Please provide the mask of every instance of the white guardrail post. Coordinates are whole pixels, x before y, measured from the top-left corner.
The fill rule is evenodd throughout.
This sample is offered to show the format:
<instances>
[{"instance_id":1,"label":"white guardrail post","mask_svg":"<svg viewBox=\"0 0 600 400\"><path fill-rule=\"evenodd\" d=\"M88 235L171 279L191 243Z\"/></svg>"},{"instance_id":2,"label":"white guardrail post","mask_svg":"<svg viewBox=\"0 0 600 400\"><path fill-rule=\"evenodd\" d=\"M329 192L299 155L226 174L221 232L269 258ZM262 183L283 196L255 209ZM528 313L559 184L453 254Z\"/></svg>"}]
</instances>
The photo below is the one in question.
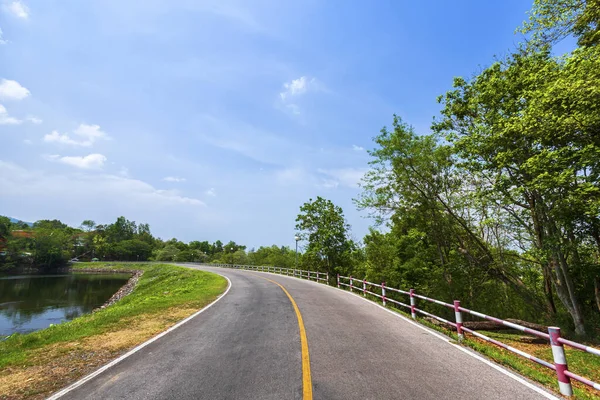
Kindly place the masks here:
<instances>
[{"instance_id":1,"label":"white guardrail post","mask_svg":"<svg viewBox=\"0 0 600 400\"><path fill-rule=\"evenodd\" d=\"M411 314L411 318L416 319L416 313L415 309L416 303L414 295L414 289L410 289L409 293L410 297Z\"/></svg>"},{"instance_id":2,"label":"white guardrail post","mask_svg":"<svg viewBox=\"0 0 600 400\"><path fill-rule=\"evenodd\" d=\"M340 275L338 272L337 277L337 287L340 288Z\"/></svg>"},{"instance_id":3,"label":"white guardrail post","mask_svg":"<svg viewBox=\"0 0 600 400\"><path fill-rule=\"evenodd\" d=\"M464 336L462 329L463 320L462 319L462 314L460 310L460 301L458 300L454 300L455 319L457 331L458 338L459 342L463 342Z\"/></svg>"},{"instance_id":4,"label":"white guardrail post","mask_svg":"<svg viewBox=\"0 0 600 400\"><path fill-rule=\"evenodd\" d=\"M548 329L552 350L554 362L556 369L557 377L561 394L565 396L572 396L573 393L570 378L565 373L568 369L568 367L563 345L558 339L561 337L559 327L549 327Z\"/></svg>"},{"instance_id":5,"label":"white guardrail post","mask_svg":"<svg viewBox=\"0 0 600 400\"><path fill-rule=\"evenodd\" d=\"M386 297L385 282L382 282L381 286L382 292L382 301L384 308L386 305Z\"/></svg>"},{"instance_id":6,"label":"white guardrail post","mask_svg":"<svg viewBox=\"0 0 600 400\"><path fill-rule=\"evenodd\" d=\"M366 279L363 279L363 296L366 297Z\"/></svg>"},{"instance_id":7,"label":"white guardrail post","mask_svg":"<svg viewBox=\"0 0 600 400\"><path fill-rule=\"evenodd\" d=\"M354 277L350 276L350 291L353 292L353 278Z\"/></svg>"},{"instance_id":8,"label":"white guardrail post","mask_svg":"<svg viewBox=\"0 0 600 400\"><path fill-rule=\"evenodd\" d=\"M326 272L326 283L329 287L329 272Z\"/></svg>"}]
</instances>

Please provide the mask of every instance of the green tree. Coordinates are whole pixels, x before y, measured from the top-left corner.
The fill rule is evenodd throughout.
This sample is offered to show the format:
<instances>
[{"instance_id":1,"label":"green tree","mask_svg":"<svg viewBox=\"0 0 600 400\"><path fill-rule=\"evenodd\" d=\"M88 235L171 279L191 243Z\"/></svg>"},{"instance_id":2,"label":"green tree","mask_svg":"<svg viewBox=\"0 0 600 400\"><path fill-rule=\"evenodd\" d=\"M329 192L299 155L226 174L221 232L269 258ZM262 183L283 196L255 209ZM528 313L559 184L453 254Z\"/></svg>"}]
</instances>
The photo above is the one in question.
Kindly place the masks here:
<instances>
[{"instance_id":1,"label":"green tree","mask_svg":"<svg viewBox=\"0 0 600 400\"><path fill-rule=\"evenodd\" d=\"M498 255L498 247L489 243L486 224L489 219L488 210L470 196L470 190L477 182L461 174L453 159L452 147L440 141L436 135L419 135L408 125L395 115L392 130L384 128L374 140L377 147L369 153L373 158L371 169L363 178L363 192L356 202L359 208L368 210L380 224L385 222L390 228L390 233L385 235L372 231L365 239L368 276L374 279L384 279L402 286L407 285L444 298L459 298L472 304L480 304L485 296L484 282L501 289L507 287L536 308L540 308L537 294L520 279L513 263Z\"/></svg>"},{"instance_id":2,"label":"green tree","mask_svg":"<svg viewBox=\"0 0 600 400\"><path fill-rule=\"evenodd\" d=\"M33 226L34 229L54 229L63 230L72 229L67 225L58 220L39 220L34 223Z\"/></svg>"},{"instance_id":3,"label":"green tree","mask_svg":"<svg viewBox=\"0 0 600 400\"><path fill-rule=\"evenodd\" d=\"M12 226L11 220L7 217L3 216L0 216L0 239L7 239L10 234L10 233Z\"/></svg>"},{"instance_id":4,"label":"green tree","mask_svg":"<svg viewBox=\"0 0 600 400\"><path fill-rule=\"evenodd\" d=\"M180 252L180 250L176 247L172 245L168 245L163 248L156 251L153 258L157 261L178 261L177 257Z\"/></svg>"},{"instance_id":5,"label":"green tree","mask_svg":"<svg viewBox=\"0 0 600 400\"><path fill-rule=\"evenodd\" d=\"M82 230L83 228L86 232L90 232L93 231L96 227L96 223L92 220L84 220L81 224Z\"/></svg>"},{"instance_id":6,"label":"green tree","mask_svg":"<svg viewBox=\"0 0 600 400\"><path fill-rule=\"evenodd\" d=\"M599 225L600 205L600 103L600 49L591 47L577 50L565 59L553 59L548 51L521 51L497 62L469 81L459 78L454 83L455 88L439 99L443 103L442 119L434 123L434 129L452 143L466 173L480 178L484 183L475 188L478 197L501 208L519 236L518 244L526 249L526 255L541 266L545 282L546 297L552 309L552 288L572 318L576 332L585 333L582 299L589 296L582 293L583 286L574 280L575 276L598 270L597 261L594 265L582 257L582 244L590 239Z\"/></svg>"},{"instance_id":7,"label":"green tree","mask_svg":"<svg viewBox=\"0 0 600 400\"><path fill-rule=\"evenodd\" d=\"M133 238L137 231L137 227L135 222L127 220L125 217L121 216L122 217L118 217L115 223L109 225L104 228L104 235L108 242L116 243L120 241L133 239Z\"/></svg>"},{"instance_id":8,"label":"green tree","mask_svg":"<svg viewBox=\"0 0 600 400\"><path fill-rule=\"evenodd\" d=\"M304 259L310 266L320 271L325 271L332 274L336 271L345 271L351 266L351 254L354 244L349 238L350 226L345 220L342 208L319 196L314 201L311 199L300 207L300 213L296 219L296 229L300 238L308 243L305 250Z\"/></svg>"},{"instance_id":9,"label":"green tree","mask_svg":"<svg viewBox=\"0 0 600 400\"><path fill-rule=\"evenodd\" d=\"M251 250L248 254L248 262L253 265L276 266L286 268L293 268L295 265L295 250L285 246L272 245L268 247L264 246L259 247L257 250ZM298 263L301 264L301 259Z\"/></svg>"},{"instance_id":10,"label":"green tree","mask_svg":"<svg viewBox=\"0 0 600 400\"><path fill-rule=\"evenodd\" d=\"M600 44L600 1L596 0L535 0L531 11L529 20L519 29L522 33L531 33L535 44L552 44L570 35L577 37L579 46L590 46Z\"/></svg>"}]
</instances>

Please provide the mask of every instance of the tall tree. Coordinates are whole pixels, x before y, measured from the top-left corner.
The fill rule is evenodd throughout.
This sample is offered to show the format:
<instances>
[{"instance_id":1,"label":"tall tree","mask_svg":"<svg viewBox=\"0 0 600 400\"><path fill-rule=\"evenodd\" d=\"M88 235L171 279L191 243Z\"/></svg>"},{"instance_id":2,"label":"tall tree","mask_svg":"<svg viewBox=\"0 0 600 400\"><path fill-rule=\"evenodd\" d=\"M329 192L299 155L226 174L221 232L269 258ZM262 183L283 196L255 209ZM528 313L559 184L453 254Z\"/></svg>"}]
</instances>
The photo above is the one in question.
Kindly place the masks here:
<instances>
[{"instance_id":1,"label":"tall tree","mask_svg":"<svg viewBox=\"0 0 600 400\"><path fill-rule=\"evenodd\" d=\"M466 171L481 178L487 183L479 188L478 195L500 206L522 232L521 237L529 241L528 252L541 266L546 283L545 287L548 300L552 299L550 281L560 301L572 317L576 331L580 334L585 332L581 298L574 276L590 266L583 262L580 252L586 233L598 225L600 190L598 177L600 172L600 78L599 49L593 47L578 50L564 60L552 58L548 50L531 52L524 50L494 64L469 81L457 77L454 83L455 88L439 99L443 105L442 118L434 124L434 129L452 143Z\"/></svg>"},{"instance_id":2,"label":"tall tree","mask_svg":"<svg viewBox=\"0 0 600 400\"><path fill-rule=\"evenodd\" d=\"M317 197L315 201L311 199L300 207L300 213L297 217L296 229L301 239L308 242L305 253L305 260L312 263L319 270L333 273L335 269L342 271L349 266L351 251L355 244L349 239L350 226L345 220L342 208L321 197Z\"/></svg>"},{"instance_id":3,"label":"tall tree","mask_svg":"<svg viewBox=\"0 0 600 400\"><path fill-rule=\"evenodd\" d=\"M439 141L436 135L417 135L412 128L395 115L392 130L383 129L380 135L374 139L377 146L370 154L373 158L372 168L363 179L363 193L356 202L360 209L371 210L381 223L387 216L393 234L398 240L382 240L372 233L367 241L367 257L372 258L371 248L378 243L388 243L397 245L398 258L387 261L395 264L395 270L409 268L423 270L428 269L439 276L451 291L446 295L456 295L455 291L462 287L470 288L467 294L474 301L484 281L491 279L509 287L536 308L541 308L536 292L528 287L513 269L513 264L498 256L498 249L488 241L484 220L489 220L488 210L473 201L468 192L477 182L461 174L452 157L452 147ZM410 276L403 272L398 276Z\"/></svg>"},{"instance_id":4,"label":"tall tree","mask_svg":"<svg viewBox=\"0 0 600 400\"><path fill-rule=\"evenodd\" d=\"M87 231L88 232L90 232L94 230L96 226L96 223L92 220L85 220L81 223L81 227Z\"/></svg>"}]
</instances>

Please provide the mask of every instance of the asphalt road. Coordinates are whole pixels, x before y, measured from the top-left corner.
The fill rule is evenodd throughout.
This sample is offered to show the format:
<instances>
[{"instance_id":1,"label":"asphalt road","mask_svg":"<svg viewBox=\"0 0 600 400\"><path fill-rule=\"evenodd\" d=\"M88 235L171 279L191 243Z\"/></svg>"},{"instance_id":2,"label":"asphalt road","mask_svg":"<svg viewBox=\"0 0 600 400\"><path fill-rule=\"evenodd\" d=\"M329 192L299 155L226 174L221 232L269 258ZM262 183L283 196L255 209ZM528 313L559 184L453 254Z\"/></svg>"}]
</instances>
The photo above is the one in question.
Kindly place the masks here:
<instances>
[{"instance_id":1,"label":"asphalt road","mask_svg":"<svg viewBox=\"0 0 600 400\"><path fill-rule=\"evenodd\" d=\"M253 272L201 267L228 277L233 282L229 293L208 310L62 397L70 399L302 399L303 374L299 327L292 303L281 288L266 278L276 281L286 288L297 304L303 318L310 356L313 395L315 399L543 399L539 393L430 333L354 295L315 283L288 277Z\"/></svg>"}]
</instances>

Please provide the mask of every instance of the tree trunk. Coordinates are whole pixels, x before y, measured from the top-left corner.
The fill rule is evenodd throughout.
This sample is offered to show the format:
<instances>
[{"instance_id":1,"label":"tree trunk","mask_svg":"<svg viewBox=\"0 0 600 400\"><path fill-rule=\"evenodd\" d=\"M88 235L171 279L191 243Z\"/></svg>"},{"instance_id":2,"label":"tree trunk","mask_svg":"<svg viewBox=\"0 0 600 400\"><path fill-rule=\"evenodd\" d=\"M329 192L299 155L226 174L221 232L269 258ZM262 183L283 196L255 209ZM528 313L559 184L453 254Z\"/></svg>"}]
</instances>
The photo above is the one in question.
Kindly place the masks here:
<instances>
[{"instance_id":1,"label":"tree trunk","mask_svg":"<svg viewBox=\"0 0 600 400\"><path fill-rule=\"evenodd\" d=\"M569 267L564 253L558 244L555 249L558 260L558 265L563 276L564 286L566 289L571 306L569 310L575 326L575 330L578 335L585 335L584 320L580 302L575 293L575 287L568 267ZM553 222L550 222L550 226L554 237L559 238L558 230Z\"/></svg>"},{"instance_id":2,"label":"tree trunk","mask_svg":"<svg viewBox=\"0 0 600 400\"><path fill-rule=\"evenodd\" d=\"M571 316L574 324L576 333L579 335L585 335L585 330L581 313L578 302L573 303L572 298L566 285L566 279L561 268L556 260L553 260L552 263L554 267L555 275L553 283L559 298Z\"/></svg>"},{"instance_id":3,"label":"tree trunk","mask_svg":"<svg viewBox=\"0 0 600 400\"><path fill-rule=\"evenodd\" d=\"M557 312L553 297L552 288L551 270L547 264L542 266L544 286L544 292L548 311L551 316L554 316Z\"/></svg>"},{"instance_id":4,"label":"tree trunk","mask_svg":"<svg viewBox=\"0 0 600 400\"><path fill-rule=\"evenodd\" d=\"M529 199L532 219L536 236L536 246L550 256L550 262L551 268L554 272L553 283L558 297L570 314L574 324L577 335L585 335L585 329L579 301L575 295L575 291L573 282L569 272L568 265L563 250L564 242L554 221L548 216L546 207L542 197L538 193L534 193Z\"/></svg>"},{"instance_id":5,"label":"tree trunk","mask_svg":"<svg viewBox=\"0 0 600 400\"><path fill-rule=\"evenodd\" d=\"M598 311L600 311L600 276L596 276L594 280L595 298Z\"/></svg>"},{"instance_id":6,"label":"tree trunk","mask_svg":"<svg viewBox=\"0 0 600 400\"><path fill-rule=\"evenodd\" d=\"M495 331L500 330L513 330L510 327L490 321L463 321L463 326L470 329L475 330ZM515 319L506 319L506 321L526 327L540 332L547 333L548 331L548 327L544 325L532 323L531 322ZM448 327L447 325L433 318L425 317L424 319L433 324ZM452 330L456 330L456 327L450 327L448 328Z\"/></svg>"}]
</instances>

